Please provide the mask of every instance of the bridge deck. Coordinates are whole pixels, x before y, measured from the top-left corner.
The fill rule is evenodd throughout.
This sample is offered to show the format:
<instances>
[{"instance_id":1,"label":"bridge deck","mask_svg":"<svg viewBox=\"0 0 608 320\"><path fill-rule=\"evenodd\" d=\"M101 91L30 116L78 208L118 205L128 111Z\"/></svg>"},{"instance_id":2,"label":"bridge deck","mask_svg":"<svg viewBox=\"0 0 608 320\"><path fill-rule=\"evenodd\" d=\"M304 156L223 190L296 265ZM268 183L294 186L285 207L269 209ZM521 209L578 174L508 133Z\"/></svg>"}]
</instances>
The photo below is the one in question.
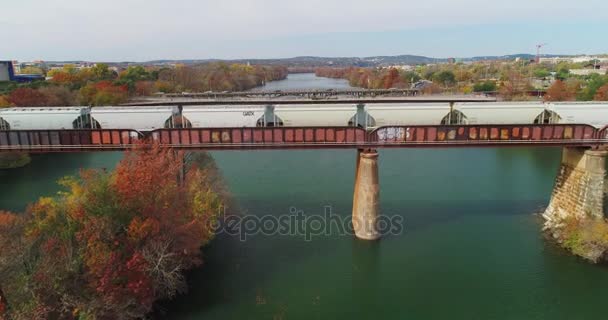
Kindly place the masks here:
<instances>
[{"instance_id":1,"label":"bridge deck","mask_svg":"<svg viewBox=\"0 0 608 320\"><path fill-rule=\"evenodd\" d=\"M128 129L72 130L24 130L0 131L0 152L80 152L126 150L144 141L154 141L162 146L183 149L218 150L285 149L384 148L438 147L523 146L599 146L608 144L606 137L607 129L599 130L591 126L582 124L555 124L551 125L467 125L399 126L383 127L370 131L354 127L269 127L160 129L145 133Z\"/></svg>"}]
</instances>

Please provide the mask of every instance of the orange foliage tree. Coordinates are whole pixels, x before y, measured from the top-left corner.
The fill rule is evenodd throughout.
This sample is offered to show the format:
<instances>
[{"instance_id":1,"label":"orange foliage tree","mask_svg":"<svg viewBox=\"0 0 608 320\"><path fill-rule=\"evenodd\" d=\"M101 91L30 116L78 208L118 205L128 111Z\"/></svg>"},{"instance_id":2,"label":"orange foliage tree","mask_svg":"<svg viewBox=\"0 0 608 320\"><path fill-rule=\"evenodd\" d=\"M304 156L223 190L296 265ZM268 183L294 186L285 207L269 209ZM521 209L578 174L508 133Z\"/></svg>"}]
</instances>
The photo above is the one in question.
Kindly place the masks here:
<instances>
[{"instance_id":1,"label":"orange foliage tree","mask_svg":"<svg viewBox=\"0 0 608 320\"><path fill-rule=\"evenodd\" d=\"M566 83L560 80L556 80L547 91L544 97L544 101L570 101L575 99L575 94L566 84Z\"/></svg>"},{"instance_id":2,"label":"orange foliage tree","mask_svg":"<svg viewBox=\"0 0 608 320\"><path fill-rule=\"evenodd\" d=\"M60 183L68 189L54 198L42 198L27 209L25 223L18 223L17 215L0 215L0 232L13 229L18 231L10 233L13 239L22 239L26 249L8 251L0 246L0 262L17 255L16 251L32 253L25 258L28 270L19 269L18 274L8 278L2 277L2 288L7 282L12 290L4 290L9 302L9 312L24 318L63 318L132 319L141 318L151 311L154 301L173 297L187 289L183 272L202 263L200 247L212 239L214 232L212 227L222 208L222 199L214 190L206 171L193 166L187 173L184 182L178 178L182 169L183 155L160 147L144 145L128 153L112 173L90 170L81 172L79 177L66 178ZM0 274L5 274L10 268L0 265ZM32 290L29 297L24 290ZM14 227L24 225L21 229Z\"/></svg>"},{"instance_id":3,"label":"orange foliage tree","mask_svg":"<svg viewBox=\"0 0 608 320\"><path fill-rule=\"evenodd\" d=\"M3 95L0 95L0 108L3 107L7 107L11 106L11 104L7 97Z\"/></svg>"},{"instance_id":4,"label":"orange foliage tree","mask_svg":"<svg viewBox=\"0 0 608 320\"><path fill-rule=\"evenodd\" d=\"M608 84L601 86L596 92L595 97L594 95L594 100L599 101L608 101Z\"/></svg>"},{"instance_id":5,"label":"orange foliage tree","mask_svg":"<svg viewBox=\"0 0 608 320\"><path fill-rule=\"evenodd\" d=\"M128 100L128 94L129 94L127 85L115 85L113 82L106 80L95 83L90 83L80 89L80 102L83 104L96 106L109 105L113 105L123 103Z\"/></svg>"}]
</instances>

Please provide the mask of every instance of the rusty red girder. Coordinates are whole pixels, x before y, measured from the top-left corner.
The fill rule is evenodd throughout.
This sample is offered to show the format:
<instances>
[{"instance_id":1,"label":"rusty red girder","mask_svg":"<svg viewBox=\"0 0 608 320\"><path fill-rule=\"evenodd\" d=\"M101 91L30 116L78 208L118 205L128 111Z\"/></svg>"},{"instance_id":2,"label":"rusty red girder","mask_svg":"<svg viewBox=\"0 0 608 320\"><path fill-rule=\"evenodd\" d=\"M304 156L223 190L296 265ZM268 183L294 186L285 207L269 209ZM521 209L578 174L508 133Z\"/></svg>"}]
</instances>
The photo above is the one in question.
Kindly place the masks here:
<instances>
[{"instance_id":1,"label":"rusty red girder","mask_svg":"<svg viewBox=\"0 0 608 320\"><path fill-rule=\"evenodd\" d=\"M143 140L152 140L166 147L185 149L218 150L277 149L384 148L429 147L520 146L580 146L595 147L607 144L608 127L600 130L588 125L580 124L565 124L535 125L441 125L419 126L396 126L382 127L369 131L355 127L259 127L217 128L160 129L149 132L143 132L127 129L59 130L24 130L0 131L0 152L69 152L114 151L125 150L133 147Z\"/></svg>"}]
</instances>

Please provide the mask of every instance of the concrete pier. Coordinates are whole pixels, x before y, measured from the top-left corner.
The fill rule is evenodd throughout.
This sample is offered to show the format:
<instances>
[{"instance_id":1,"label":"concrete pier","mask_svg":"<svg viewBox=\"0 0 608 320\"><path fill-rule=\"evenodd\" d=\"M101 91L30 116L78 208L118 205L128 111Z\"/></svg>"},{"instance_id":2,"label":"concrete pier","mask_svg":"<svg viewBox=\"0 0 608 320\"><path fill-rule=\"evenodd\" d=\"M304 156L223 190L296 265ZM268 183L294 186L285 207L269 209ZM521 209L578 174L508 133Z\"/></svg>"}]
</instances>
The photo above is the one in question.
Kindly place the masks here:
<instances>
[{"instance_id":1,"label":"concrete pier","mask_svg":"<svg viewBox=\"0 0 608 320\"><path fill-rule=\"evenodd\" d=\"M378 154L376 150L359 150L357 160L352 216L354 231L357 238L368 240L377 240L381 236L377 229L377 221L379 214L379 193L380 189L378 175Z\"/></svg>"},{"instance_id":2,"label":"concrete pier","mask_svg":"<svg viewBox=\"0 0 608 320\"><path fill-rule=\"evenodd\" d=\"M608 151L597 151L584 148L573 148L565 147L563 151L561 165L555 183L550 203L543 216L546 220L546 228L560 223L563 218L574 215L580 218L601 218L605 217L605 212L604 208L606 199L606 194L608 185L606 181L606 158Z\"/></svg>"}]
</instances>

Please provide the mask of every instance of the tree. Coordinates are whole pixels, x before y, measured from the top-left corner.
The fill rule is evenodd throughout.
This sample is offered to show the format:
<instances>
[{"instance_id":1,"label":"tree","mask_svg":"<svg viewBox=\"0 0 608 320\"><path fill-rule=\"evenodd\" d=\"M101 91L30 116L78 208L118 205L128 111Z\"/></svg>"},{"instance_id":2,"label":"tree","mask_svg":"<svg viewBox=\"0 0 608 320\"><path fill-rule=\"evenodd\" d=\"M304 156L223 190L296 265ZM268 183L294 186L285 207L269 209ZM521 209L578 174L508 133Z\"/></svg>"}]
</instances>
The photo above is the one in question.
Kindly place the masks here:
<instances>
[{"instance_id":1,"label":"tree","mask_svg":"<svg viewBox=\"0 0 608 320\"><path fill-rule=\"evenodd\" d=\"M128 100L128 89L126 85L115 85L109 81L102 81L95 83L90 83L79 90L79 100L81 104L96 106L113 105L124 103Z\"/></svg>"},{"instance_id":2,"label":"tree","mask_svg":"<svg viewBox=\"0 0 608 320\"><path fill-rule=\"evenodd\" d=\"M544 101L570 101L575 99L575 93L570 90L564 82L560 80L556 80L552 85L547 91L544 97Z\"/></svg>"},{"instance_id":3,"label":"tree","mask_svg":"<svg viewBox=\"0 0 608 320\"><path fill-rule=\"evenodd\" d=\"M18 88L11 92L8 98L9 102L14 105L20 107L30 107L43 106L47 105L48 101L47 96L38 90L29 88Z\"/></svg>"},{"instance_id":4,"label":"tree","mask_svg":"<svg viewBox=\"0 0 608 320\"><path fill-rule=\"evenodd\" d=\"M46 106L72 106L77 104L77 98L75 93L68 88L64 86L49 86L38 89L39 92L46 96Z\"/></svg>"},{"instance_id":5,"label":"tree","mask_svg":"<svg viewBox=\"0 0 608 320\"><path fill-rule=\"evenodd\" d=\"M531 88L530 84L528 80L521 72L513 70L503 70L503 74L500 76L503 80L502 84L500 87L499 91L502 96L505 100L521 100L526 98L526 92Z\"/></svg>"},{"instance_id":6,"label":"tree","mask_svg":"<svg viewBox=\"0 0 608 320\"><path fill-rule=\"evenodd\" d=\"M3 95L0 95L0 108L9 107L11 106L11 104L7 97Z\"/></svg>"},{"instance_id":7,"label":"tree","mask_svg":"<svg viewBox=\"0 0 608 320\"><path fill-rule=\"evenodd\" d=\"M66 189L55 197L42 198L28 208L27 213L18 215L0 212L0 312L8 311L8 318L39 319L140 319L150 312L155 300L170 298L186 290L184 271L202 263L200 247L212 239L214 231L211 227L221 211L221 197L214 189L212 176L205 167L193 165L187 172L185 180L177 180L183 164L183 154L154 145L143 145L128 153L113 172L93 170L82 171L78 177L67 177L60 184Z\"/></svg>"},{"instance_id":8,"label":"tree","mask_svg":"<svg viewBox=\"0 0 608 320\"><path fill-rule=\"evenodd\" d=\"M420 75L416 72L412 71L406 71L402 74L403 82L407 83L412 84L420 80L421 79Z\"/></svg>"},{"instance_id":9,"label":"tree","mask_svg":"<svg viewBox=\"0 0 608 320\"><path fill-rule=\"evenodd\" d=\"M484 82L476 83L473 88L473 91L476 92L494 92L497 90L496 83L493 81L486 81Z\"/></svg>"},{"instance_id":10,"label":"tree","mask_svg":"<svg viewBox=\"0 0 608 320\"><path fill-rule=\"evenodd\" d=\"M451 71L441 71L439 72L434 74L432 77L433 80L441 84L445 87L449 87L455 84L455 76L453 72Z\"/></svg>"},{"instance_id":11,"label":"tree","mask_svg":"<svg viewBox=\"0 0 608 320\"><path fill-rule=\"evenodd\" d=\"M135 90L135 86L138 81L144 81L153 80L150 73L142 66L130 66L124 71L119 75L119 79L117 80L117 84L126 85L131 92Z\"/></svg>"},{"instance_id":12,"label":"tree","mask_svg":"<svg viewBox=\"0 0 608 320\"><path fill-rule=\"evenodd\" d=\"M606 84L599 88L598 88L594 97L594 100L599 101L608 101L608 84Z\"/></svg>"},{"instance_id":13,"label":"tree","mask_svg":"<svg viewBox=\"0 0 608 320\"><path fill-rule=\"evenodd\" d=\"M585 87L580 93L577 97L578 100L588 101L593 100L594 97L599 88L603 86L608 83L608 76L601 76L597 74L592 74L587 80Z\"/></svg>"},{"instance_id":14,"label":"tree","mask_svg":"<svg viewBox=\"0 0 608 320\"><path fill-rule=\"evenodd\" d=\"M383 85L384 89L387 89L392 88L397 81L399 77L399 73L397 69L393 68L390 68L388 72L383 78L383 79L384 84Z\"/></svg>"},{"instance_id":15,"label":"tree","mask_svg":"<svg viewBox=\"0 0 608 320\"><path fill-rule=\"evenodd\" d=\"M94 75L96 80L108 80L113 78L113 74L111 70L109 68L107 64L101 63L99 63L92 67L92 71Z\"/></svg>"}]
</instances>

